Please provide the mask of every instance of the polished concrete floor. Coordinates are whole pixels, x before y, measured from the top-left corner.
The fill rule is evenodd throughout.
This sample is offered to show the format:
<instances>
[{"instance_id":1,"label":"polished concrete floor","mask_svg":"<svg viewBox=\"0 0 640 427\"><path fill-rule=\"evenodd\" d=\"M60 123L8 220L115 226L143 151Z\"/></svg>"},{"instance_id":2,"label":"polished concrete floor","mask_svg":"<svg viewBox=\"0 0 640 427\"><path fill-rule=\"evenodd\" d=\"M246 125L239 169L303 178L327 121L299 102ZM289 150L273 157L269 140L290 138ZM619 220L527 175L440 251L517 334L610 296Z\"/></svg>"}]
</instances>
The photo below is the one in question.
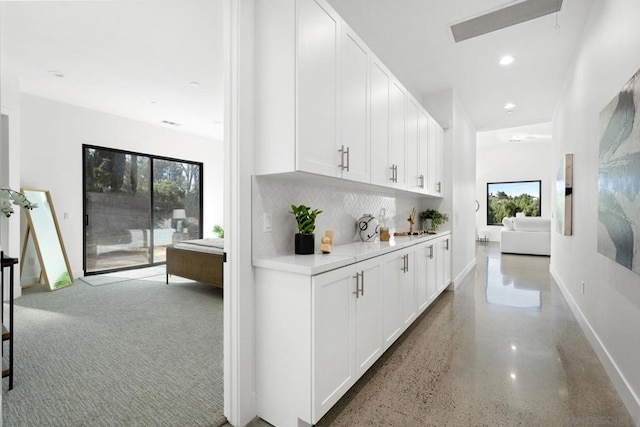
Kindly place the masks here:
<instances>
[{"instance_id":1,"label":"polished concrete floor","mask_svg":"<svg viewBox=\"0 0 640 427\"><path fill-rule=\"evenodd\" d=\"M605 425L630 426L634 424L549 272L549 257L500 254L496 243L477 246L477 267L460 285L456 292L444 292L318 424L324 426L587 426ZM263 420L255 420L251 426L267 426Z\"/></svg>"}]
</instances>

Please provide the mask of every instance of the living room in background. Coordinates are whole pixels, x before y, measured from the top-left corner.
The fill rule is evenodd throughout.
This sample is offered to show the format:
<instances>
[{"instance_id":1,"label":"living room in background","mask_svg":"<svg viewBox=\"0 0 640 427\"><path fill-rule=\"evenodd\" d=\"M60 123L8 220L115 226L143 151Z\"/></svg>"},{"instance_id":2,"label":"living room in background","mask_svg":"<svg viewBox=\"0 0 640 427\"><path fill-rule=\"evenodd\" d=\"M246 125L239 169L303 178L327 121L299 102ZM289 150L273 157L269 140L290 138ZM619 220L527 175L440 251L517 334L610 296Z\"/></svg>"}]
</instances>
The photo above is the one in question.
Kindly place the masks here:
<instances>
[{"instance_id":1,"label":"living room in background","mask_svg":"<svg viewBox=\"0 0 640 427\"><path fill-rule=\"evenodd\" d=\"M84 255L83 266L85 275L147 266L166 262L165 248L180 240L202 238L202 163L192 162L83 144L84 214Z\"/></svg>"},{"instance_id":2,"label":"living room in background","mask_svg":"<svg viewBox=\"0 0 640 427\"><path fill-rule=\"evenodd\" d=\"M508 217L515 217L517 213L522 213L526 216L541 217L541 180L536 181L527 181L497 182L487 183L487 225L502 225L503 218Z\"/></svg>"}]
</instances>

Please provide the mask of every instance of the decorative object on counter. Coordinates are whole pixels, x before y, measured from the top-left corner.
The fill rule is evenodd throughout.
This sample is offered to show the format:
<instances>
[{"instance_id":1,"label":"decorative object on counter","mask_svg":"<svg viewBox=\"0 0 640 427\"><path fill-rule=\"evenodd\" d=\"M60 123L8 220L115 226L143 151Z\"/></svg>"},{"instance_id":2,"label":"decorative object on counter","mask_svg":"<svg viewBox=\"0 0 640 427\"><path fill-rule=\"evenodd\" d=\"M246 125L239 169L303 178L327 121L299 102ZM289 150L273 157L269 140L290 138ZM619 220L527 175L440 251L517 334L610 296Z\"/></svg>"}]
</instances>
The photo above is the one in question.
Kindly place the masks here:
<instances>
[{"instance_id":1,"label":"decorative object on counter","mask_svg":"<svg viewBox=\"0 0 640 427\"><path fill-rule=\"evenodd\" d=\"M392 234L396 237L404 237L409 235L408 232L395 232Z\"/></svg>"},{"instance_id":2,"label":"decorative object on counter","mask_svg":"<svg viewBox=\"0 0 640 427\"><path fill-rule=\"evenodd\" d=\"M408 219L407 219L409 222L409 235L413 235L413 229L415 221L416 211L415 206L412 210L410 215Z\"/></svg>"},{"instance_id":3,"label":"decorative object on counter","mask_svg":"<svg viewBox=\"0 0 640 427\"><path fill-rule=\"evenodd\" d=\"M320 249L322 253L331 253L332 249L333 236L334 234L333 230L326 230L324 235L321 240L321 242Z\"/></svg>"},{"instance_id":4,"label":"decorative object on counter","mask_svg":"<svg viewBox=\"0 0 640 427\"><path fill-rule=\"evenodd\" d=\"M423 224L423 229L430 231L437 231L438 227L448 221L448 215L445 213L441 213L434 209L428 209L421 212L419 217ZM436 234L434 233L428 233L431 234Z\"/></svg>"},{"instance_id":5,"label":"decorative object on counter","mask_svg":"<svg viewBox=\"0 0 640 427\"><path fill-rule=\"evenodd\" d=\"M391 236L390 232L388 227L380 227L380 241L389 241Z\"/></svg>"},{"instance_id":6,"label":"decorative object on counter","mask_svg":"<svg viewBox=\"0 0 640 427\"><path fill-rule=\"evenodd\" d=\"M311 208L304 205L297 206L291 205L292 213L295 217L297 222L298 232L295 236L295 254L314 254L315 239L314 235L315 227L315 218L323 211L316 209L311 210Z\"/></svg>"},{"instance_id":7,"label":"decorative object on counter","mask_svg":"<svg viewBox=\"0 0 640 427\"><path fill-rule=\"evenodd\" d=\"M359 236L361 240L365 242L367 241L374 240L379 231L379 221L374 217L370 214L364 214L357 222L357 227Z\"/></svg>"}]
</instances>

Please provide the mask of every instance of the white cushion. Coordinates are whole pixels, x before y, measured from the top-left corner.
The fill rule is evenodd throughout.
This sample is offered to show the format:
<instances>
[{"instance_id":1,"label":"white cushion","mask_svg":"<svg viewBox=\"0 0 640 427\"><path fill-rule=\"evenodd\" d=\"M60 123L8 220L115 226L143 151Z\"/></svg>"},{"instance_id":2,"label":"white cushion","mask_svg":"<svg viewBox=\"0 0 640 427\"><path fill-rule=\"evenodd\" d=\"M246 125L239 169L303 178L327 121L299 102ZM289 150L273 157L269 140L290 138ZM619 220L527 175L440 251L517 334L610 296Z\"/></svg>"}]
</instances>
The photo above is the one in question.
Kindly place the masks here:
<instances>
[{"instance_id":1,"label":"white cushion","mask_svg":"<svg viewBox=\"0 0 640 427\"><path fill-rule=\"evenodd\" d=\"M539 232L550 232L551 223L550 219L543 218L539 217L522 217L513 219L513 227L516 231Z\"/></svg>"},{"instance_id":2,"label":"white cushion","mask_svg":"<svg viewBox=\"0 0 640 427\"><path fill-rule=\"evenodd\" d=\"M513 221L512 219L508 217L504 217L502 221L502 223L508 230L512 231L514 230L514 226Z\"/></svg>"}]
</instances>

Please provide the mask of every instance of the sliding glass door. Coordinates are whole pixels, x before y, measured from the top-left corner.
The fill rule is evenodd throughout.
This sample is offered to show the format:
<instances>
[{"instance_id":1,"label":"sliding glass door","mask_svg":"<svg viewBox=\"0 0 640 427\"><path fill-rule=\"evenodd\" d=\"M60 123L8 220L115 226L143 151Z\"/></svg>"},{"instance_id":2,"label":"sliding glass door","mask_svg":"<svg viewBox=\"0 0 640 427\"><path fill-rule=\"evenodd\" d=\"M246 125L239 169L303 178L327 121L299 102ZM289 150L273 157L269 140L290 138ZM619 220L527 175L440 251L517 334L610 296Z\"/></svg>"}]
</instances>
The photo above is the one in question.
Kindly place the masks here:
<instances>
[{"instance_id":1,"label":"sliding glass door","mask_svg":"<svg viewBox=\"0 0 640 427\"><path fill-rule=\"evenodd\" d=\"M84 173L84 196L85 240L84 269L87 274L141 267L165 262L165 248L180 240L200 238L202 234L201 225L202 209L201 198L202 180L202 164L158 157L150 155L83 145Z\"/></svg>"}]
</instances>

